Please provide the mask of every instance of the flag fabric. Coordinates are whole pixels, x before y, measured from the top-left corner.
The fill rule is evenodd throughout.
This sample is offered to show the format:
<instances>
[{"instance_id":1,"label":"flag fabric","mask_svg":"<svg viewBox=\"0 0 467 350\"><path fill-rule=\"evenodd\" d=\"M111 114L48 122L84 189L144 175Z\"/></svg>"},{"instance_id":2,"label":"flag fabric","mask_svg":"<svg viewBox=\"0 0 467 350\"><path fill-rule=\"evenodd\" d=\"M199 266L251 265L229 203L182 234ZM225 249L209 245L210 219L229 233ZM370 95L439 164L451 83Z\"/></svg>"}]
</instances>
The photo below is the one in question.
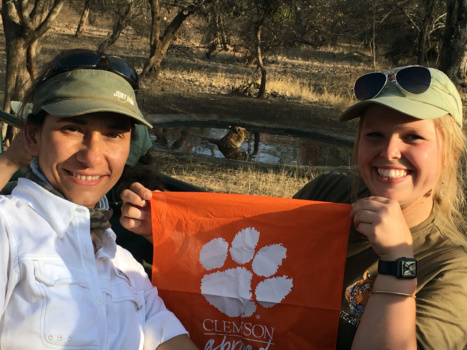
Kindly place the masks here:
<instances>
[{"instance_id":1,"label":"flag fabric","mask_svg":"<svg viewBox=\"0 0 467 350\"><path fill-rule=\"evenodd\" d=\"M180 320L189 332L191 338L200 349L223 350L246 349L297 349L318 350L335 349L350 219L350 205L292 199L232 194L184 192L154 192L151 205L154 251L152 281L167 306Z\"/></svg>"}]
</instances>

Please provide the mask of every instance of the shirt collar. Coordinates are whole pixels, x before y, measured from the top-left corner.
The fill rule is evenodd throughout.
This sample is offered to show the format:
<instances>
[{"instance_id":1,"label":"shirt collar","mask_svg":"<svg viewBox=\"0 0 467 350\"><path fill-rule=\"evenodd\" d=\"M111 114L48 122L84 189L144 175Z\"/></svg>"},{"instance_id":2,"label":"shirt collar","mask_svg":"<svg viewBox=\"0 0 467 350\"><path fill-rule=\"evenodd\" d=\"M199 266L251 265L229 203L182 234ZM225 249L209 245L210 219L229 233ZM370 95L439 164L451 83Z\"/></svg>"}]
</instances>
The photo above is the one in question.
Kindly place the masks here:
<instances>
[{"instance_id":1,"label":"shirt collar","mask_svg":"<svg viewBox=\"0 0 467 350\"><path fill-rule=\"evenodd\" d=\"M41 186L30 180L23 178L18 178L18 184L13 190L12 195L25 201L43 218L47 221L60 238L64 238L66 231L75 215L81 215L90 221L89 211L86 207L76 204L57 196L41 187ZM116 237L112 230L110 229L98 233L99 239L98 248L103 248L104 256L112 257L115 253L115 241Z\"/></svg>"},{"instance_id":2,"label":"shirt collar","mask_svg":"<svg viewBox=\"0 0 467 350\"><path fill-rule=\"evenodd\" d=\"M28 179L22 178L18 178L18 184L12 192L12 195L21 199L29 203L32 208L43 218L49 223L60 238L64 237L65 232L77 210L79 211L79 206L71 202L57 196L46 190L39 185Z\"/></svg>"}]
</instances>

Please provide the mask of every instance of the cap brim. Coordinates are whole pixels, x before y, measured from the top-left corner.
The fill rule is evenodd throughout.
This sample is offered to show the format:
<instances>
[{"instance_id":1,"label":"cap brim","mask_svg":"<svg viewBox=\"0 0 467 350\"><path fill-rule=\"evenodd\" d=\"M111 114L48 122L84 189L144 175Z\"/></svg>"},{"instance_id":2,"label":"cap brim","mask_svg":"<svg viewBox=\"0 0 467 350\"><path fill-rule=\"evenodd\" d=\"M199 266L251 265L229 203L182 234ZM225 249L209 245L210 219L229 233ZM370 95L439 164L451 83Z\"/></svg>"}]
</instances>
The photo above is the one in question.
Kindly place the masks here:
<instances>
[{"instance_id":1,"label":"cap brim","mask_svg":"<svg viewBox=\"0 0 467 350\"><path fill-rule=\"evenodd\" d=\"M399 96L385 96L369 100L361 101L350 107L339 116L338 120L344 122L361 116L368 107L372 105L381 105L418 119L435 119L447 114L449 113L442 109L421 101L416 101L408 99L403 99Z\"/></svg>"},{"instance_id":2,"label":"cap brim","mask_svg":"<svg viewBox=\"0 0 467 350\"><path fill-rule=\"evenodd\" d=\"M41 108L51 115L62 117L66 117L77 116L91 113L104 112L120 114L127 116L135 120L139 124L146 125L149 129L153 126L141 116L136 117L134 112L130 109L126 109L124 105L118 105L110 101L103 100L77 99L69 99L65 100L55 101L51 103L42 105Z\"/></svg>"}]
</instances>

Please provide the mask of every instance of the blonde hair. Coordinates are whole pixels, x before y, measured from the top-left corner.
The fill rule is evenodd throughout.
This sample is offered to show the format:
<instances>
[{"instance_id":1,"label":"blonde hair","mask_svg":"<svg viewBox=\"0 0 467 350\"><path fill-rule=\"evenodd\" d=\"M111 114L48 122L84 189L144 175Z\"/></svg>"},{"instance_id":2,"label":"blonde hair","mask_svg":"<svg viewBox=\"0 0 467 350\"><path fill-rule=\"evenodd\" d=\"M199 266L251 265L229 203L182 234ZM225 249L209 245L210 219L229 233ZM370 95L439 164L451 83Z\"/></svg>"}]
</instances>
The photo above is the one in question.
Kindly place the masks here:
<instances>
[{"instance_id":1,"label":"blonde hair","mask_svg":"<svg viewBox=\"0 0 467 350\"><path fill-rule=\"evenodd\" d=\"M436 129L442 138L442 157L443 161L441 174L433 190L433 199L438 205L438 210L444 214L451 222L455 226L463 233L467 227L467 224L464 218L465 199L464 188L465 185L464 180L466 161L466 149L467 145L466 138L462 130L451 115L447 114L439 118L433 120ZM352 192L352 200L356 202L358 190L361 180L358 170L358 146L361 136L361 132L364 118L360 117L357 134L352 154L351 162L353 175Z\"/></svg>"},{"instance_id":2,"label":"blonde hair","mask_svg":"<svg viewBox=\"0 0 467 350\"><path fill-rule=\"evenodd\" d=\"M451 221L455 225L460 229L466 228L466 222L464 218L465 201L464 182L466 159L466 138L462 130L459 126L449 114L434 120L435 126L440 133L443 139L443 161L441 174L437 184L434 189L434 199L439 205L439 210L445 214Z\"/></svg>"}]
</instances>

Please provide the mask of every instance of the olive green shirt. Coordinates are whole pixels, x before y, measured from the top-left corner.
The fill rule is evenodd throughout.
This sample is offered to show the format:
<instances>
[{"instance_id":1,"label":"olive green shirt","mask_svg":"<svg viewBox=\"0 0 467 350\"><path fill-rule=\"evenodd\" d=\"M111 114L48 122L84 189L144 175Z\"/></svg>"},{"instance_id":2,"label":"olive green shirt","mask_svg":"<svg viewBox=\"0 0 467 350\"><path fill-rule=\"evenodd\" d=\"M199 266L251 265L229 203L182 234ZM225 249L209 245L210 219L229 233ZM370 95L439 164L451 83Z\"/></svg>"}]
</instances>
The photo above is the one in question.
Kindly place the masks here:
<instances>
[{"instance_id":1,"label":"olive green shirt","mask_svg":"<svg viewBox=\"0 0 467 350\"><path fill-rule=\"evenodd\" d=\"M467 343L467 238L455 228L443 214L436 215L436 206L429 218L411 229L413 237L415 257L418 261L417 313L416 317L417 329L417 341L419 349L456 349L463 350ZM337 345L337 349L350 349L356 331L370 293L377 270L378 257L364 236L359 234L352 225L350 232L347 254ZM351 203L351 175L346 173L333 173L320 176L308 184L297 193L294 198L342 203ZM357 197L362 198L370 194L362 182Z\"/></svg>"}]
</instances>

